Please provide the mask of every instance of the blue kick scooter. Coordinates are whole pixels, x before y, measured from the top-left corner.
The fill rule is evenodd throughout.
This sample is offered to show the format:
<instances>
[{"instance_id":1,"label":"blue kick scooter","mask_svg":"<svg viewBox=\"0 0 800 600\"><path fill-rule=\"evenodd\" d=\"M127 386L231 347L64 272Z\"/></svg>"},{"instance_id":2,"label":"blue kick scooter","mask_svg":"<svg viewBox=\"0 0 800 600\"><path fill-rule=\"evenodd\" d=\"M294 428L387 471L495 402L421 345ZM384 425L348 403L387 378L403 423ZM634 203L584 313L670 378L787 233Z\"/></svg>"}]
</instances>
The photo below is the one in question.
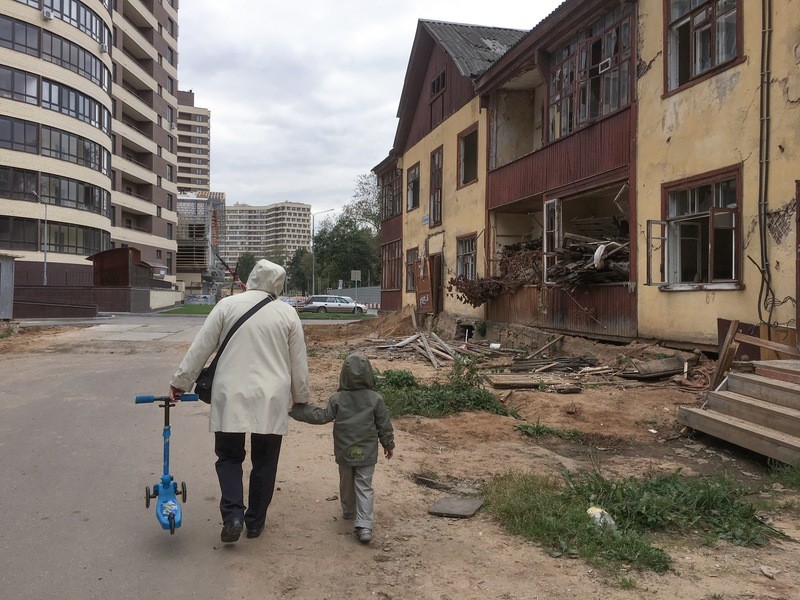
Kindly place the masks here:
<instances>
[{"instance_id":1,"label":"blue kick scooter","mask_svg":"<svg viewBox=\"0 0 800 600\"><path fill-rule=\"evenodd\" d=\"M145 488L145 506L149 509L151 499L157 498L156 515L159 522L164 530L169 530L171 535L182 525L182 511L177 497L179 496L185 504L187 495L185 482L181 482L180 487L169 472L170 409L174 404L168 396L141 395L135 397L135 404L163 402L160 406L165 409L163 433L164 442L163 457L163 474L159 482L154 484L152 492L149 486ZM185 393L180 397L180 401L198 401L198 394Z\"/></svg>"}]
</instances>

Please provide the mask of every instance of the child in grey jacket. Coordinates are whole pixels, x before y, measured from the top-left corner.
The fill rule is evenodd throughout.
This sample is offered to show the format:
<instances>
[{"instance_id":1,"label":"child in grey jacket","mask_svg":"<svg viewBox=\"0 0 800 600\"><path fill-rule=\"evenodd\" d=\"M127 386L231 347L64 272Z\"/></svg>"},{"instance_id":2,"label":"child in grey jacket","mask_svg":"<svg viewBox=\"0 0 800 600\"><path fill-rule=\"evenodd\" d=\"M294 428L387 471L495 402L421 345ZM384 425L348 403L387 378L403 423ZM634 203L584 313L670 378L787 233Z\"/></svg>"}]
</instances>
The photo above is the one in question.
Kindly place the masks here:
<instances>
[{"instance_id":1,"label":"child in grey jacket","mask_svg":"<svg viewBox=\"0 0 800 600\"><path fill-rule=\"evenodd\" d=\"M355 532L358 540L367 543L372 539L374 494L372 486L372 480L378 456L377 449L379 440L387 459L391 459L394 453L394 443L393 428L383 398L375 389L375 377L369 360L363 354L353 353L346 358L341 370L338 391L332 395L325 409L304 404L295 404L289 414L296 420L314 424L324 424L334 420L333 434L335 459L339 467L340 483L340 498L344 519L354 519Z\"/></svg>"}]
</instances>

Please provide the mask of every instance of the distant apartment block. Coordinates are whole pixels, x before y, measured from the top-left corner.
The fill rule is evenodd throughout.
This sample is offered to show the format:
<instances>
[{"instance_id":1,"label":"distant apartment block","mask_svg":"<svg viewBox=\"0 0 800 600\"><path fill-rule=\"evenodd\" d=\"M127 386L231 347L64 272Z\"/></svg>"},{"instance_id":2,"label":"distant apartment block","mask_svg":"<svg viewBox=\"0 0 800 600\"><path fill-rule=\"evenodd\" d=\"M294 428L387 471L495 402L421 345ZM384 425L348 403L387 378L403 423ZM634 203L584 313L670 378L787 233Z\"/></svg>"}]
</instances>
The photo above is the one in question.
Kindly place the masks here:
<instances>
[{"instance_id":1,"label":"distant apartment block","mask_svg":"<svg viewBox=\"0 0 800 600\"><path fill-rule=\"evenodd\" d=\"M177 131L178 0L160 2L95 0L5 0L0 6L0 238L0 251L9 250L16 256L16 285L42 285L47 272L47 286L86 286L92 284L92 264L85 257L115 247L137 248L148 265L160 265L169 280L174 270L176 253Z\"/></svg>"},{"instance_id":2,"label":"distant apartment block","mask_svg":"<svg viewBox=\"0 0 800 600\"><path fill-rule=\"evenodd\" d=\"M195 106L195 96L192 90L186 91L178 90L177 95L179 104L177 125L178 137L177 153L178 157L178 187L182 193L203 191L210 191L210 113L208 109Z\"/></svg>"},{"instance_id":3,"label":"distant apartment block","mask_svg":"<svg viewBox=\"0 0 800 600\"><path fill-rule=\"evenodd\" d=\"M225 232L220 241L220 254L223 260L233 266L236 262L240 254L247 252L254 254L257 258L265 258L285 264L299 248L311 249L311 205L302 203L282 202L265 206L253 206L245 204L235 204L225 208Z\"/></svg>"}]
</instances>

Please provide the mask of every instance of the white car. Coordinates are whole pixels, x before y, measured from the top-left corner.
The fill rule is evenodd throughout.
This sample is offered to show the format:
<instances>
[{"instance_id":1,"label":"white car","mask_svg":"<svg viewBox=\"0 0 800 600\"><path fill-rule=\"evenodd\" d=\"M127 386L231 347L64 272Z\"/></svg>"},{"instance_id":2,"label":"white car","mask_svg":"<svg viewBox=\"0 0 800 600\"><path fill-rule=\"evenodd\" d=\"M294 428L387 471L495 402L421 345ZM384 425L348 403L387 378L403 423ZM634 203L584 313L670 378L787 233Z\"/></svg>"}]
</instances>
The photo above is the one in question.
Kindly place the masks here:
<instances>
[{"instance_id":1,"label":"white car","mask_svg":"<svg viewBox=\"0 0 800 600\"><path fill-rule=\"evenodd\" d=\"M366 312L366 305L357 303L350 297L329 295L315 295L308 298L303 305L297 307L297 310L303 312L314 312L323 313L327 312L336 313L347 313L360 314Z\"/></svg>"}]
</instances>

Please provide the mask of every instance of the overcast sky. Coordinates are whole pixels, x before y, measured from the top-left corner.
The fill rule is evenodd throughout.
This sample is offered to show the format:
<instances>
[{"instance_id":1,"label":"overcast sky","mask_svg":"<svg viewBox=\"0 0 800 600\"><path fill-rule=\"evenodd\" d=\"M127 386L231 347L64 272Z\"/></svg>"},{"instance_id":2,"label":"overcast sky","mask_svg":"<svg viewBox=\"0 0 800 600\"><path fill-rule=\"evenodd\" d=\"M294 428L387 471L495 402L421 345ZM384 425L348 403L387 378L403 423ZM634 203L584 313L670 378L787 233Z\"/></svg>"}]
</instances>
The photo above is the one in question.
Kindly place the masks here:
<instances>
[{"instance_id":1,"label":"overcast sky","mask_svg":"<svg viewBox=\"0 0 800 600\"><path fill-rule=\"evenodd\" d=\"M529 30L558 5L561 0L412 0L392 3L378 0L181 0L179 14L179 89L194 91L196 105L211 109L211 190L226 192L228 204L239 202L262 205L283 201L306 202L316 211L337 208L351 199L357 175L367 173L389 154L397 125L397 108L418 19L427 19Z\"/></svg>"}]
</instances>

